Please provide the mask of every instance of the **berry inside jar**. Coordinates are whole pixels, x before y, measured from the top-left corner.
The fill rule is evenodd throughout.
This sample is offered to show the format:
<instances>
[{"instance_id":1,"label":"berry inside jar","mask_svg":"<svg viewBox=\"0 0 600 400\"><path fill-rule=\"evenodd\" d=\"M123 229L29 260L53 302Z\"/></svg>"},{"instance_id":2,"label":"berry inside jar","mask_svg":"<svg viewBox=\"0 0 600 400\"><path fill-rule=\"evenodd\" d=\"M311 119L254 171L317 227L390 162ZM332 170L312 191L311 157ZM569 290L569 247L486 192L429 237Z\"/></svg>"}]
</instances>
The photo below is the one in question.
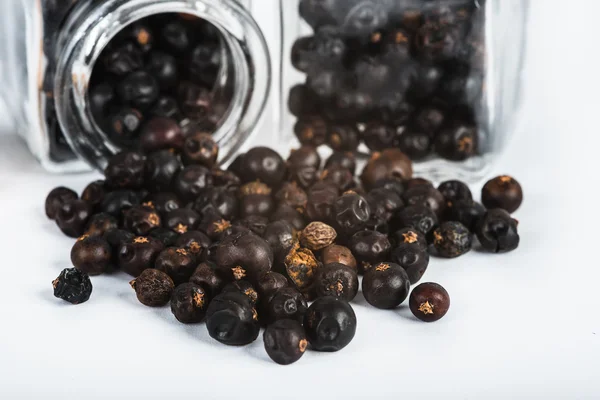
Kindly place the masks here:
<instances>
[{"instance_id":1,"label":"berry inside jar","mask_svg":"<svg viewBox=\"0 0 600 400\"><path fill-rule=\"evenodd\" d=\"M220 76L227 67L228 54L219 31L215 26L193 15L172 13L164 13L144 18L126 27L114 37L103 51L94 67L88 95L92 115L99 130L103 132L106 140L116 148L138 148L148 152L166 149L182 150L186 137L199 133L212 134L217 130L227 113L231 96L231 89L222 84L217 85ZM204 149L189 149L192 154Z\"/></svg>"},{"instance_id":2,"label":"berry inside jar","mask_svg":"<svg viewBox=\"0 0 600 400\"><path fill-rule=\"evenodd\" d=\"M298 7L301 21L298 31L311 33L299 35L290 48L291 63L294 68L290 81L299 82L288 92L288 108L295 118L294 134L302 144L317 146L325 144L337 151L379 152L391 148L398 148L414 161L444 160L454 162L474 161L489 152L492 142L489 137L486 95L485 9L483 1L467 0L428 1L362 0L341 0L333 1L299 0Z\"/></svg>"}]
</instances>

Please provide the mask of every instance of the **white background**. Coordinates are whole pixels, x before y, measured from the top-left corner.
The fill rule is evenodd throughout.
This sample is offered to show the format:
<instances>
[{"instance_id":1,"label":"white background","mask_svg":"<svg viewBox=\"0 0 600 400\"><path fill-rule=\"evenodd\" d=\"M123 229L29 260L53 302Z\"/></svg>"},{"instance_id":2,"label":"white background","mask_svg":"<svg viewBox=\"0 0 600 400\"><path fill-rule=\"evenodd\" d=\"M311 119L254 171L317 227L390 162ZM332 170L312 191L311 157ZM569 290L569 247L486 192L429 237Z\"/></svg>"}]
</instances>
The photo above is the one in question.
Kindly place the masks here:
<instances>
[{"instance_id":1,"label":"white background","mask_svg":"<svg viewBox=\"0 0 600 400\"><path fill-rule=\"evenodd\" d=\"M51 282L68 263L72 240L66 238L44 217L43 200L50 189L60 184L81 190L95 175L53 176L43 172L8 127L0 138L0 392L0 399L177 398L281 398L508 399L600 399L600 243L599 208L600 34L600 1L534 1L530 24L524 117L507 151L493 172L514 174L525 187L525 203L517 213L522 242L517 252L497 256L473 252L453 262L433 259L425 279L443 284L451 295L452 305L447 317L432 325L415 321L405 306L395 311L381 311L368 306L360 295L354 306L359 321L355 339L345 350L334 354L307 353L299 363L283 368L269 361L262 347L262 338L248 347L234 348L218 345L208 335L204 325L185 326L175 322L168 309L148 309L137 302L124 274L95 278L92 298L85 305L71 306L53 297Z\"/></svg>"}]
</instances>

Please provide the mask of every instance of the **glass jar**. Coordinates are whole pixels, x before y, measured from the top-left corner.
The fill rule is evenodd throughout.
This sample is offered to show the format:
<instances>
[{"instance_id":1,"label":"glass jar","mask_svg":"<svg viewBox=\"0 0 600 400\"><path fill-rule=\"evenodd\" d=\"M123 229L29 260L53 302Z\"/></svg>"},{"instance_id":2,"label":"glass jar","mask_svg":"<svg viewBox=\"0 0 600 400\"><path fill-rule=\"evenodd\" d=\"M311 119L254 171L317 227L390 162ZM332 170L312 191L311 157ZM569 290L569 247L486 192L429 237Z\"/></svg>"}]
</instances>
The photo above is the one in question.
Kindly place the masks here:
<instances>
[{"instance_id":1,"label":"glass jar","mask_svg":"<svg viewBox=\"0 0 600 400\"><path fill-rule=\"evenodd\" d=\"M398 147L415 161L415 173L433 179L457 178L473 181L483 176L499 151L503 149L514 126L521 97L520 82L523 58L528 0L281 0L284 33L282 65L283 89L281 130L297 137L300 142L316 145L326 144L338 151L357 151L365 155L391 147Z\"/></svg>"},{"instance_id":2,"label":"glass jar","mask_svg":"<svg viewBox=\"0 0 600 400\"><path fill-rule=\"evenodd\" d=\"M116 125L123 130L139 130L149 116L159 112L146 103L140 110L115 111L116 105L111 103L110 124L98 117L96 100L109 96L102 88L111 87L113 92L133 90L116 87L127 79L124 74L138 56L142 63L150 63L152 45L158 43L161 50L175 56L177 67L209 64L211 80L196 76L191 68L185 72L187 81L171 91L179 93L185 89L186 101L210 103L210 117L184 114L177 119L181 129L210 129L221 148L221 157L225 161L234 154L256 128L271 93L271 61L267 42L254 18L259 7L250 0L76 0L12 0L0 2L1 35L3 39L0 43L0 67L4 100L18 130L34 154L48 170L59 172L83 170L92 167L103 169L109 156L122 148L135 144L118 140L107 131ZM114 39L136 53L125 54L129 61L119 58L116 65L106 66L107 52L118 52L123 50L111 48ZM177 48L177 40L188 40L182 35L199 48ZM181 108L181 99L177 98L174 104L164 99L163 113L169 106ZM212 39L212 54L203 53L205 41ZM102 78L108 85L99 88L96 94L89 94ZM164 89L161 82L153 86L159 88L162 102ZM211 123L210 128L203 125L206 119ZM185 26L183 35L177 27ZM118 101L125 108L122 96ZM158 69L167 67L159 62ZM151 68L144 64L140 68Z\"/></svg>"}]
</instances>

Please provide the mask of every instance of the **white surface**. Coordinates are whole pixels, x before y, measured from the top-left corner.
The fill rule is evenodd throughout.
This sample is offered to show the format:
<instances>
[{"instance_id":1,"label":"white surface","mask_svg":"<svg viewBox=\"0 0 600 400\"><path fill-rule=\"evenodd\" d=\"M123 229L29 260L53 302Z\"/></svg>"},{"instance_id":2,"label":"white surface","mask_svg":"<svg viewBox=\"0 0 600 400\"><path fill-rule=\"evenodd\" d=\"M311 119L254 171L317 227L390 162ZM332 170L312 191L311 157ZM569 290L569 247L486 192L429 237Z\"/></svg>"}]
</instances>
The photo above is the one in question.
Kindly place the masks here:
<instances>
[{"instance_id":1,"label":"white surface","mask_svg":"<svg viewBox=\"0 0 600 400\"><path fill-rule=\"evenodd\" d=\"M72 240L65 238L43 214L43 200L50 189L59 184L81 190L94 176L51 176L40 170L18 139L8 135L0 135L0 246L2 277L0 288L0 399L33 398L63 399L114 398L176 399L189 394L196 398L281 398L508 399L600 399L600 298L598 252L598 200L600 80L598 1L574 2L536 1L531 22L530 54L527 69L527 99L524 111L526 117L495 172L514 174L525 187L525 203L515 216L520 220L521 248L510 254L496 256L473 252L455 261L432 260L425 281L436 281L447 287L453 302L448 316L433 325L415 321L405 306L395 311L380 311L366 305L361 296L354 305L358 320L357 336L345 350L334 354L307 353L298 364L282 368L269 361L262 347L262 338L247 348L228 348L210 340L204 325L184 326L175 322L168 309L148 309L137 302L124 274L93 278L94 292L88 304L70 306L52 296L51 282L68 263Z\"/></svg>"}]
</instances>

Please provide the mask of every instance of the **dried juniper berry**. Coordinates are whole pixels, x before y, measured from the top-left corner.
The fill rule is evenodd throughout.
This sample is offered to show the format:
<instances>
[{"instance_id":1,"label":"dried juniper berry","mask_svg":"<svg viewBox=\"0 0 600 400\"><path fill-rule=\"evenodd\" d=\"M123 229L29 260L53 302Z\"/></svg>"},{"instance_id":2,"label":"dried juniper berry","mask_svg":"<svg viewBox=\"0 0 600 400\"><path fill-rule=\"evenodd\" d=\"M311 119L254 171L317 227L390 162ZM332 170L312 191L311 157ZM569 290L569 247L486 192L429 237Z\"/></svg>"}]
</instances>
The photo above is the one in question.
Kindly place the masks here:
<instances>
[{"instance_id":1,"label":"dried juniper berry","mask_svg":"<svg viewBox=\"0 0 600 400\"><path fill-rule=\"evenodd\" d=\"M268 303L268 300L271 299L274 294L281 289L288 287L288 283L287 278L283 275L274 271L270 271L259 280L256 285L256 290L262 303Z\"/></svg>"},{"instance_id":2,"label":"dried juniper berry","mask_svg":"<svg viewBox=\"0 0 600 400\"><path fill-rule=\"evenodd\" d=\"M244 280L240 280L236 281L227 284L223 288L221 293L234 292L238 292L243 294L248 297L254 307L258 303L259 297L258 293L254 288L250 282Z\"/></svg>"},{"instance_id":3,"label":"dried juniper berry","mask_svg":"<svg viewBox=\"0 0 600 400\"><path fill-rule=\"evenodd\" d=\"M101 205L108 190L107 191L106 185L104 180L98 180L92 182L86 186L81 195L81 199L85 201L90 204L95 212L101 209Z\"/></svg>"},{"instance_id":4,"label":"dried juniper berry","mask_svg":"<svg viewBox=\"0 0 600 400\"><path fill-rule=\"evenodd\" d=\"M179 198L175 193L169 192L160 192L156 193L152 193L145 198L143 205L146 206L153 207L156 211L162 215L166 214L182 207L182 203Z\"/></svg>"},{"instance_id":5,"label":"dried juniper berry","mask_svg":"<svg viewBox=\"0 0 600 400\"><path fill-rule=\"evenodd\" d=\"M161 150L167 150L172 149L179 150L182 148L185 138L183 133L177 121L171 118L159 117L155 117L150 120L144 125L140 134L140 145L143 150L148 153Z\"/></svg>"},{"instance_id":6,"label":"dried juniper berry","mask_svg":"<svg viewBox=\"0 0 600 400\"><path fill-rule=\"evenodd\" d=\"M146 269L135 279L130 282L131 287L133 288L139 301L143 304L150 307L160 307L165 305L169 302L175 286L171 278L164 272L154 269Z\"/></svg>"},{"instance_id":7,"label":"dried juniper berry","mask_svg":"<svg viewBox=\"0 0 600 400\"><path fill-rule=\"evenodd\" d=\"M269 223L266 227L262 236L270 245L274 255L274 268L277 266L283 266L284 259L289 252L294 243L295 237L295 231L293 226L289 222L282 220Z\"/></svg>"},{"instance_id":8,"label":"dried juniper berry","mask_svg":"<svg viewBox=\"0 0 600 400\"><path fill-rule=\"evenodd\" d=\"M154 266L155 269L165 272L171 277L176 285L183 283L188 281L196 268L196 260L192 253L184 248L171 247L163 250L156 259Z\"/></svg>"},{"instance_id":9,"label":"dried juniper berry","mask_svg":"<svg viewBox=\"0 0 600 400\"><path fill-rule=\"evenodd\" d=\"M306 331L307 338L312 348L317 351L330 352L339 351L348 345L354 337L356 331L357 323L356 316L351 306L346 301L330 297L323 297L316 300L308 309L305 315L303 324Z\"/></svg>"},{"instance_id":10,"label":"dried juniper berry","mask_svg":"<svg viewBox=\"0 0 600 400\"><path fill-rule=\"evenodd\" d=\"M460 31L452 25L440 24L433 22L427 22L418 29L417 36L416 45L419 56L426 60L434 62L441 62L446 61L456 56L461 42Z\"/></svg>"},{"instance_id":11,"label":"dried juniper berry","mask_svg":"<svg viewBox=\"0 0 600 400\"><path fill-rule=\"evenodd\" d=\"M105 196L101 206L101 211L122 219L122 212L136 205L140 204L140 197L137 192L130 190L119 190L117 191L109 192Z\"/></svg>"},{"instance_id":12,"label":"dried juniper berry","mask_svg":"<svg viewBox=\"0 0 600 400\"><path fill-rule=\"evenodd\" d=\"M217 264L217 269L221 276L228 280L239 280L246 279L252 282L256 282L271 270L273 262L273 253L271 247L265 240L251 232L240 232L228 236L215 246L213 257L213 261Z\"/></svg>"},{"instance_id":13,"label":"dried juniper berry","mask_svg":"<svg viewBox=\"0 0 600 400\"><path fill-rule=\"evenodd\" d=\"M206 190L197 198L193 204L193 208L199 213L202 214L210 210L218 213L223 218L227 220L233 220L237 218L239 206L237 198L234 191L224 187L214 187Z\"/></svg>"},{"instance_id":14,"label":"dried juniper berry","mask_svg":"<svg viewBox=\"0 0 600 400\"><path fill-rule=\"evenodd\" d=\"M236 221L236 227L246 228L257 235L263 237L266 229L269 223L269 219L265 217L259 216L250 216L240 220Z\"/></svg>"},{"instance_id":15,"label":"dried juniper berry","mask_svg":"<svg viewBox=\"0 0 600 400\"><path fill-rule=\"evenodd\" d=\"M48 218L55 221L59 209L66 203L78 199L78 196L76 192L72 190L65 187L57 187L50 192L47 197L45 203L45 211Z\"/></svg>"},{"instance_id":16,"label":"dried juniper berry","mask_svg":"<svg viewBox=\"0 0 600 400\"><path fill-rule=\"evenodd\" d=\"M212 175L209 169L200 165L190 165L181 170L174 181L174 187L175 191L183 201L193 201L205 190L213 185Z\"/></svg>"},{"instance_id":17,"label":"dried juniper berry","mask_svg":"<svg viewBox=\"0 0 600 400\"><path fill-rule=\"evenodd\" d=\"M183 283L175 288L171 296L170 303L171 311L179 322L187 324L201 322L205 317L209 302L208 297L204 289L201 287L192 283Z\"/></svg>"},{"instance_id":18,"label":"dried juniper berry","mask_svg":"<svg viewBox=\"0 0 600 400\"><path fill-rule=\"evenodd\" d=\"M404 205L402 198L393 190L382 187L380 188L372 189L365 198L369 206L371 213L371 217L374 217L383 222L388 222L394 214L398 212Z\"/></svg>"},{"instance_id":19,"label":"dried juniper berry","mask_svg":"<svg viewBox=\"0 0 600 400\"><path fill-rule=\"evenodd\" d=\"M432 138L426 133L412 128L404 132L397 138L397 147L410 157L414 161L424 160L431 152L432 144Z\"/></svg>"},{"instance_id":20,"label":"dried juniper berry","mask_svg":"<svg viewBox=\"0 0 600 400\"><path fill-rule=\"evenodd\" d=\"M415 317L424 322L434 322L444 317L448 311L450 306L450 298L448 293L441 285L434 283L423 283L413 289L409 299L409 304L411 311Z\"/></svg>"},{"instance_id":21,"label":"dried juniper berry","mask_svg":"<svg viewBox=\"0 0 600 400\"><path fill-rule=\"evenodd\" d=\"M475 231L478 239L483 249L490 252L499 253L509 252L514 250L519 246L520 238L518 232L518 221L514 219L504 209L493 209L487 211L478 221Z\"/></svg>"},{"instance_id":22,"label":"dried juniper berry","mask_svg":"<svg viewBox=\"0 0 600 400\"><path fill-rule=\"evenodd\" d=\"M419 177L415 177L415 178L408 179L404 181L404 185L405 191L407 191L419 186L426 186L430 188L434 188L434 186L432 182L431 181L424 178Z\"/></svg>"},{"instance_id":23,"label":"dried juniper berry","mask_svg":"<svg viewBox=\"0 0 600 400\"><path fill-rule=\"evenodd\" d=\"M240 190L239 211L241 218L255 215L267 217L271 216L275 207L275 203L271 194L271 188L265 184L258 181L248 183L241 187Z\"/></svg>"},{"instance_id":24,"label":"dried juniper berry","mask_svg":"<svg viewBox=\"0 0 600 400\"><path fill-rule=\"evenodd\" d=\"M204 262L199 264L190 278L189 282L202 287L208 295L211 300L222 291L226 283L215 271L216 267L213 263Z\"/></svg>"},{"instance_id":25,"label":"dried juniper berry","mask_svg":"<svg viewBox=\"0 0 600 400\"><path fill-rule=\"evenodd\" d=\"M147 235L149 232L161 226L161 219L157 212L152 208L147 206L143 206L134 206L128 209L123 212L123 227L128 230L139 236Z\"/></svg>"},{"instance_id":26,"label":"dried juniper berry","mask_svg":"<svg viewBox=\"0 0 600 400\"><path fill-rule=\"evenodd\" d=\"M384 309L393 309L402 303L408 296L410 289L410 283L409 278L405 270L399 265L392 263L379 263L365 273L362 283L362 291L368 303L377 308Z\"/></svg>"},{"instance_id":27,"label":"dried juniper berry","mask_svg":"<svg viewBox=\"0 0 600 400\"><path fill-rule=\"evenodd\" d=\"M146 109L152 105L157 99L159 95L159 88L157 80L149 73L142 70L131 72L117 84L117 93L122 102L129 104L142 110Z\"/></svg>"},{"instance_id":28,"label":"dried juniper berry","mask_svg":"<svg viewBox=\"0 0 600 400\"><path fill-rule=\"evenodd\" d=\"M469 229L473 234L475 231L478 220L486 213L486 208L473 200L458 200L451 205L447 210L446 216L447 220L459 222Z\"/></svg>"},{"instance_id":29,"label":"dried juniper berry","mask_svg":"<svg viewBox=\"0 0 600 400\"><path fill-rule=\"evenodd\" d=\"M264 346L267 353L272 360L278 364L283 365L289 365L299 360L303 355L307 347L308 343L303 327L298 321L286 319L277 321L267 327L263 335Z\"/></svg>"},{"instance_id":30,"label":"dried juniper berry","mask_svg":"<svg viewBox=\"0 0 600 400\"><path fill-rule=\"evenodd\" d=\"M394 191L396 194L402 198L403 194L405 191L405 187L402 179L398 178L384 178L375 182L371 190L378 189L386 189Z\"/></svg>"},{"instance_id":31,"label":"dried juniper berry","mask_svg":"<svg viewBox=\"0 0 600 400\"><path fill-rule=\"evenodd\" d=\"M168 90L172 88L176 85L178 79L177 60L173 55L164 52L157 51L150 53L146 67L146 68L155 79L162 90Z\"/></svg>"},{"instance_id":32,"label":"dried juniper berry","mask_svg":"<svg viewBox=\"0 0 600 400\"><path fill-rule=\"evenodd\" d=\"M185 233L178 236L175 242L174 246L185 248L198 259L204 256L210 246L211 246L212 242L208 236L204 233L200 231L189 231Z\"/></svg>"},{"instance_id":33,"label":"dried juniper berry","mask_svg":"<svg viewBox=\"0 0 600 400\"><path fill-rule=\"evenodd\" d=\"M300 290L305 290L312 286L316 271L320 265L313 252L308 249L300 247L300 243L295 243L285 259L284 262L286 269L287 275L295 286Z\"/></svg>"},{"instance_id":34,"label":"dried juniper berry","mask_svg":"<svg viewBox=\"0 0 600 400\"><path fill-rule=\"evenodd\" d=\"M105 213L100 213L92 216L89 220L85 230L85 235L92 236L97 236L102 237L107 231L119 228L119 222L116 218L109 214Z\"/></svg>"},{"instance_id":35,"label":"dried juniper berry","mask_svg":"<svg viewBox=\"0 0 600 400\"><path fill-rule=\"evenodd\" d=\"M279 204L284 204L294 208L303 210L306 206L307 200L308 200L306 192L295 182L285 182L277 192L274 197L276 202Z\"/></svg>"},{"instance_id":36,"label":"dried juniper berry","mask_svg":"<svg viewBox=\"0 0 600 400\"><path fill-rule=\"evenodd\" d=\"M279 187L283 181L286 173L285 168L285 162L278 153L271 149L266 147L256 147L249 150L243 157L241 161L241 165L240 178L245 182L251 182L257 180L264 183L270 187L275 188Z\"/></svg>"},{"instance_id":37,"label":"dried juniper berry","mask_svg":"<svg viewBox=\"0 0 600 400\"><path fill-rule=\"evenodd\" d=\"M470 201L473 199L472 194L468 186L463 182L456 180L452 180L443 182L439 185L438 190L444 197L446 201L450 207L456 202L461 201Z\"/></svg>"},{"instance_id":38,"label":"dried juniper berry","mask_svg":"<svg viewBox=\"0 0 600 400\"><path fill-rule=\"evenodd\" d=\"M301 144L316 147L320 146L326 143L329 130L328 122L321 116L317 115L307 115L298 119L294 127L294 132L296 136Z\"/></svg>"},{"instance_id":39,"label":"dried juniper berry","mask_svg":"<svg viewBox=\"0 0 600 400\"><path fill-rule=\"evenodd\" d=\"M292 319L301 322L308 306L304 296L297 289L290 287L286 287L280 289L268 299L267 304L263 304L262 317L262 322L268 325L278 320L285 319Z\"/></svg>"},{"instance_id":40,"label":"dried juniper berry","mask_svg":"<svg viewBox=\"0 0 600 400\"><path fill-rule=\"evenodd\" d=\"M191 41L190 33L185 25L180 21L174 20L163 26L160 35L160 39L164 48L167 49L171 49L178 53L183 53L190 49Z\"/></svg>"},{"instance_id":41,"label":"dried juniper berry","mask_svg":"<svg viewBox=\"0 0 600 400\"><path fill-rule=\"evenodd\" d=\"M520 206L523 200L523 193L521 185L514 178L504 175L495 178L487 182L482 189L482 204L488 209L500 208L505 210L509 213L515 212Z\"/></svg>"},{"instance_id":42,"label":"dried juniper berry","mask_svg":"<svg viewBox=\"0 0 600 400\"><path fill-rule=\"evenodd\" d=\"M186 138L183 148L182 156L183 160L186 165L197 164L210 168L214 167L218 158L219 150L218 145L210 134L201 132L197 132Z\"/></svg>"},{"instance_id":43,"label":"dried juniper berry","mask_svg":"<svg viewBox=\"0 0 600 400\"><path fill-rule=\"evenodd\" d=\"M134 237L134 238L121 244L118 251L118 265L123 271L135 277L140 275L145 270L153 267L156 259L164 247L163 243L159 240L151 237Z\"/></svg>"},{"instance_id":44,"label":"dried juniper berry","mask_svg":"<svg viewBox=\"0 0 600 400\"><path fill-rule=\"evenodd\" d=\"M353 235L349 242L349 247L357 262L359 272L364 273L374 265L384 261L388 258L391 248L391 244L387 235L374 231L360 231Z\"/></svg>"},{"instance_id":45,"label":"dried juniper berry","mask_svg":"<svg viewBox=\"0 0 600 400\"><path fill-rule=\"evenodd\" d=\"M297 149L292 149L286 163L288 174L288 179L299 184L302 188L306 189L312 185L318 178L318 174L321 163L321 158L314 146L308 145L303 145Z\"/></svg>"},{"instance_id":46,"label":"dried juniper berry","mask_svg":"<svg viewBox=\"0 0 600 400\"><path fill-rule=\"evenodd\" d=\"M322 171L319 178L322 183L334 185L338 190L343 192L352 189L356 187L356 183L353 175L351 171L343 167L339 166L332 166Z\"/></svg>"},{"instance_id":47,"label":"dried juniper berry","mask_svg":"<svg viewBox=\"0 0 600 400\"><path fill-rule=\"evenodd\" d=\"M54 296L73 304L80 304L86 302L89 298L92 292L92 284L88 274L75 268L69 268L63 270L57 278L52 283L54 291Z\"/></svg>"},{"instance_id":48,"label":"dried juniper berry","mask_svg":"<svg viewBox=\"0 0 600 400\"><path fill-rule=\"evenodd\" d=\"M306 213L309 219L315 221L321 221L325 223L331 223L335 221L334 206L338 198L338 192L337 187L321 182L312 186L308 191L308 200L306 208Z\"/></svg>"},{"instance_id":49,"label":"dried juniper berry","mask_svg":"<svg viewBox=\"0 0 600 400\"><path fill-rule=\"evenodd\" d=\"M339 245L333 244L321 250L321 260L324 265L335 263L342 264L347 266L357 271L357 263L355 258L350 250L346 247Z\"/></svg>"},{"instance_id":50,"label":"dried juniper berry","mask_svg":"<svg viewBox=\"0 0 600 400\"><path fill-rule=\"evenodd\" d=\"M241 185L241 181L237 174L231 171L225 170L216 167L211 170L213 178L213 182L215 186L217 186L228 189L233 190L237 188Z\"/></svg>"},{"instance_id":51,"label":"dried juniper berry","mask_svg":"<svg viewBox=\"0 0 600 400\"><path fill-rule=\"evenodd\" d=\"M91 111L97 123L102 124L104 123L104 118L107 114L111 105L115 98L115 94L114 87L109 83L101 83L89 89L89 98Z\"/></svg>"},{"instance_id":52,"label":"dried juniper berry","mask_svg":"<svg viewBox=\"0 0 600 400\"><path fill-rule=\"evenodd\" d=\"M271 221L285 221L291 224L294 229L298 231L302 230L306 225L306 221L303 213L294 208L290 206L285 204L280 204L271 216Z\"/></svg>"},{"instance_id":53,"label":"dried juniper berry","mask_svg":"<svg viewBox=\"0 0 600 400\"><path fill-rule=\"evenodd\" d=\"M167 149L149 154L146 159L145 166L145 183L147 188L153 192L169 191L175 177L179 172L181 168L181 163L177 155Z\"/></svg>"},{"instance_id":54,"label":"dried juniper berry","mask_svg":"<svg viewBox=\"0 0 600 400\"><path fill-rule=\"evenodd\" d=\"M362 132L362 137L365 144L371 151L381 151L385 149L394 147L394 142L395 144L398 135L395 129L380 122L373 121L366 125L364 132Z\"/></svg>"},{"instance_id":55,"label":"dried juniper berry","mask_svg":"<svg viewBox=\"0 0 600 400\"><path fill-rule=\"evenodd\" d=\"M433 243L437 255L446 258L455 258L465 254L471 250L472 242L471 233L461 222L449 221L442 224L434 230L433 235L434 238Z\"/></svg>"},{"instance_id":56,"label":"dried juniper berry","mask_svg":"<svg viewBox=\"0 0 600 400\"><path fill-rule=\"evenodd\" d=\"M394 245L398 246L404 244L415 244L424 250L426 250L428 246L427 240L424 234L415 229L411 227L407 227L396 231L390 237Z\"/></svg>"},{"instance_id":57,"label":"dried juniper berry","mask_svg":"<svg viewBox=\"0 0 600 400\"><path fill-rule=\"evenodd\" d=\"M128 151L119 153L111 158L104 172L106 180L106 184L111 187L117 189L140 189L144 184L144 170L145 158L141 153L133 151Z\"/></svg>"},{"instance_id":58,"label":"dried juniper berry","mask_svg":"<svg viewBox=\"0 0 600 400\"><path fill-rule=\"evenodd\" d=\"M327 142L334 151L341 151L345 152L348 151L352 152L357 150L359 143L359 132L355 126L346 124L334 124L330 127Z\"/></svg>"},{"instance_id":59,"label":"dried juniper berry","mask_svg":"<svg viewBox=\"0 0 600 400\"><path fill-rule=\"evenodd\" d=\"M293 116L299 117L317 112L317 100L314 95L307 86L303 84L299 84L290 89L288 99L288 108Z\"/></svg>"},{"instance_id":60,"label":"dried juniper berry","mask_svg":"<svg viewBox=\"0 0 600 400\"><path fill-rule=\"evenodd\" d=\"M108 120L109 125L106 129L109 136L114 142L120 145L125 145L130 146L134 143L142 124L144 117L140 111L134 108L126 107L122 107L109 115Z\"/></svg>"},{"instance_id":61,"label":"dried juniper berry","mask_svg":"<svg viewBox=\"0 0 600 400\"><path fill-rule=\"evenodd\" d=\"M238 292L227 292L217 296L211 301L206 314L206 325L210 336L214 339L224 344L237 346L251 343L257 338L260 331L260 326L258 320L258 315L247 296Z\"/></svg>"},{"instance_id":62,"label":"dried juniper berry","mask_svg":"<svg viewBox=\"0 0 600 400\"><path fill-rule=\"evenodd\" d=\"M121 229L112 229L104 233L103 238L108 242L111 247L112 258L111 262L113 266L118 266L118 254L120 246L125 243L132 240L135 236L134 234L128 231Z\"/></svg>"},{"instance_id":63,"label":"dried juniper berry","mask_svg":"<svg viewBox=\"0 0 600 400\"><path fill-rule=\"evenodd\" d=\"M111 266L112 256L112 249L109 243L101 237L84 235L78 238L71 251L71 261L74 267L90 275L99 275L103 273L108 272Z\"/></svg>"},{"instance_id":64,"label":"dried juniper berry","mask_svg":"<svg viewBox=\"0 0 600 400\"><path fill-rule=\"evenodd\" d=\"M169 229L163 227L159 227L154 229L149 232L148 236L157 239L161 241L165 247L169 247L174 246L180 235L177 233Z\"/></svg>"},{"instance_id":65,"label":"dried juniper berry","mask_svg":"<svg viewBox=\"0 0 600 400\"><path fill-rule=\"evenodd\" d=\"M332 244L335 240L337 236L335 229L325 223L319 222L312 222L305 227L299 236L300 244L309 250L316 251L320 250Z\"/></svg>"},{"instance_id":66,"label":"dried juniper berry","mask_svg":"<svg viewBox=\"0 0 600 400\"><path fill-rule=\"evenodd\" d=\"M349 171L354 174L356 170L356 157L353 152L345 151L336 151L325 161L325 169L331 168L335 166L341 167Z\"/></svg>"},{"instance_id":67,"label":"dried juniper berry","mask_svg":"<svg viewBox=\"0 0 600 400\"><path fill-rule=\"evenodd\" d=\"M91 206L86 202L82 200L70 200L60 205L55 214L55 220L57 225L64 234L73 238L77 238L83 234L92 212Z\"/></svg>"},{"instance_id":68,"label":"dried juniper berry","mask_svg":"<svg viewBox=\"0 0 600 400\"><path fill-rule=\"evenodd\" d=\"M413 243L401 243L392 250L390 256L390 260L404 269L406 272L410 281L410 284L414 284L421 280L428 267L430 258L426 247L422 247L417 241Z\"/></svg>"},{"instance_id":69,"label":"dried juniper berry","mask_svg":"<svg viewBox=\"0 0 600 400\"><path fill-rule=\"evenodd\" d=\"M179 208L174 210L167 213L163 219L163 226L167 227L177 233L182 234L195 229L198 224L200 219L200 215L196 211L189 209L183 208Z\"/></svg>"},{"instance_id":70,"label":"dried juniper berry","mask_svg":"<svg viewBox=\"0 0 600 400\"><path fill-rule=\"evenodd\" d=\"M340 263L330 263L318 269L314 281L314 289L318 297L322 297L329 296L341 299L349 302L353 300L358 292L359 286L357 270Z\"/></svg>"},{"instance_id":71,"label":"dried juniper berry","mask_svg":"<svg viewBox=\"0 0 600 400\"><path fill-rule=\"evenodd\" d=\"M109 51L103 54L103 64L107 71L118 76L124 76L142 67L143 63L143 56L140 50L131 42L127 41L119 46L109 49Z\"/></svg>"},{"instance_id":72,"label":"dried juniper berry","mask_svg":"<svg viewBox=\"0 0 600 400\"><path fill-rule=\"evenodd\" d=\"M439 219L443 216L446 209L446 201L442 193L433 187L430 187L426 185L421 185L408 189L404 194L404 200L407 206L426 206L434 212Z\"/></svg>"},{"instance_id":73,"label":"dried juniper berry","mask_svg":"<svg viewBox=\"0 0 600 400\"><path fill-rule=\"evenodd\" d=\"M427 237L438 223L438 219L436 215L432 210L432 209L424 205L415 205L406 207L396 214L392 221L395 231L404 228L413 228L415 229Z\"/></svg>"},{"instance_id":74,"label":"dried juniper berry","mask_svg":"<svg viewBox=\"0 0 600 400\"><path fill-rule=\"evenodd\" d=\"M412 124L414 129L426 133L431 137L434 137L435 135L442 127L446 118L446 114L445 110L435 105L429 105L418 111L415 116Z\"/></svg>"},{"instance_id":75,"label":"dried juniper berry","mask_svg":"<svg viewBox=\"0 0 600 400\"><path fill-rule=\"evenodd\" d=\"M478 150L478 139L477 128L471 125L459 123L442 130L437 134L434 145L435 151L442 157L448 160L455 161L463 161L477 154Z\"/></svg>"},{"instance_id":76,"label":"dried juniper berry","mask_svg":"<svg viewBox=\"0 0 600 400\"><path fill-rule=\"evenodd\" d=\"M168 96L160 96L154 105L150 110L149 115L153 117L158 117L176 120L180 120L183 119L183 116L176 99L172 97Z\"/></svg>"},{"instance_id":77,"label":"dried juniper berry","mask_svg":"<svg viewBox=\"0 0 600 400\"><path fill-rule=\"evenodd\" d=\"M370 218L371 212L369 205L365 198L353 191L348 191L338 198L334 205L334 212L336 224L340 233L348 237L365 227Z\"/></svg>"},{"instance_id":78,"label":"dried juniper berry","mask_svg":"<svg viewBox=\"0 0 600 400\"><path fill-rule=\"evenodd\" d=\"M392 178L407 179L412 177L413 170L411 160L403 153L397 149L387 149L379 153L374 153L369 160L362 172L361 179L363 184L366 189L371 189L379 180Z\"/></svg>"}]
</instances>

